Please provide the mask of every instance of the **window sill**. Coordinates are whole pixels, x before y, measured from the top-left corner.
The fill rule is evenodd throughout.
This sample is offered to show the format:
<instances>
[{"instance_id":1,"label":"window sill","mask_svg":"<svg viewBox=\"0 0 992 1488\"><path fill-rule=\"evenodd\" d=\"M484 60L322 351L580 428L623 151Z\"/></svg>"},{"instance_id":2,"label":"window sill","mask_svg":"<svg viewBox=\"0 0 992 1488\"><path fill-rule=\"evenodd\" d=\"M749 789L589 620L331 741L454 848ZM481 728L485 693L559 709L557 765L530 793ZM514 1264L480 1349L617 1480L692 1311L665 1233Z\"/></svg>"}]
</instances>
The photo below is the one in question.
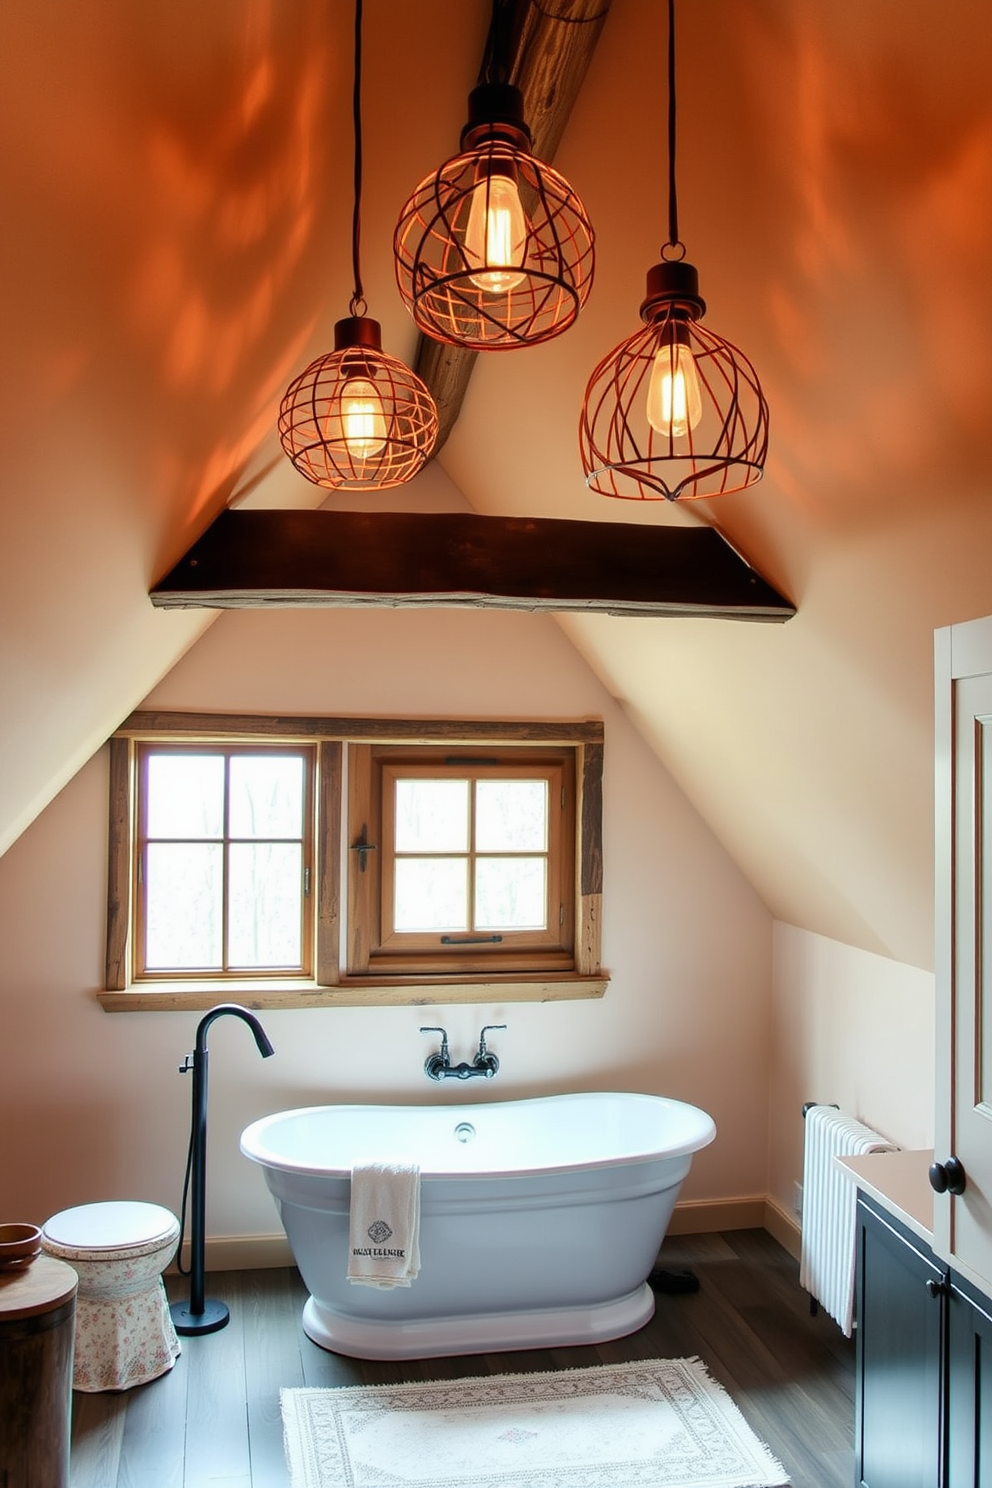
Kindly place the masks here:
<instances>
[{"instance_id":1,"label":"window sill","mask_svg":"<svg viewBox=\"0 0 992 1488\"><path fill-rule=\"evenodd\" d=\"M609 983L608 975L580 976L566 974L535 977L417 982L384 978L351 978L333 987L304 982L282 984L227 981L194 988L174 983L142 984L128 991L102 991L96 998L105 1012L139 1012L208 1011L221 1002L234 1001L253 1010L375 1006L403 1006L519 1002L540 1002L601 998Z\"/></svg>"}]
</instances>

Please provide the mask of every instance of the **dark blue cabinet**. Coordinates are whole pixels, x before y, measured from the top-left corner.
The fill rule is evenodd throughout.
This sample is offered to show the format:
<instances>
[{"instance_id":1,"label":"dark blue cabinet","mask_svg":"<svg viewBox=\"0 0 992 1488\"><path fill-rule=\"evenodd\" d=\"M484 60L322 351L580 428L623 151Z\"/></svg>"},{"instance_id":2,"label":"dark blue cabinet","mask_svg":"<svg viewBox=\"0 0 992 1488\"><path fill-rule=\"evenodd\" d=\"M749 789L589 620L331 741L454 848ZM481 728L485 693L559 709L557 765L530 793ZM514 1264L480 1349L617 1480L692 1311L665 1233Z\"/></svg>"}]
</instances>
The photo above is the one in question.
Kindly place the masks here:
<instances>
[{"instance_id":1,"label":"dark blue cabinet","mask_svg":"<svg viewBox=\"0 0 992 1488\"><path fill-rule=\"evenodd\" d=\"M992 1488L992 1302L952 1272L948 1304L947 1397L947 1488Z\"/></svg>"},{"instance_id":2,"label":"dark blue cabinet","mask_svg":"<svg viewBox=\"0 0 992 1488\"><path fill-rule=\"evenodd\" d=\"M857 1212L856 1481L860 1488L992 1488L992 1303L935 1257L930 1247L866 1194L859 1194Z\"/></svg>"},{"instance_id":3,"label":"dark blue cabinet","mask_svg":"<svg viewBox=\"0 0 992 1488\"><path fill-rule=\"evenodd\" d=\"M858 1203L857 1331L856 1447L857 1482L865 1488L942 1488L943 1385L946 1279L928 1246L862 1195Z\"/></svg>"}]
</instances>

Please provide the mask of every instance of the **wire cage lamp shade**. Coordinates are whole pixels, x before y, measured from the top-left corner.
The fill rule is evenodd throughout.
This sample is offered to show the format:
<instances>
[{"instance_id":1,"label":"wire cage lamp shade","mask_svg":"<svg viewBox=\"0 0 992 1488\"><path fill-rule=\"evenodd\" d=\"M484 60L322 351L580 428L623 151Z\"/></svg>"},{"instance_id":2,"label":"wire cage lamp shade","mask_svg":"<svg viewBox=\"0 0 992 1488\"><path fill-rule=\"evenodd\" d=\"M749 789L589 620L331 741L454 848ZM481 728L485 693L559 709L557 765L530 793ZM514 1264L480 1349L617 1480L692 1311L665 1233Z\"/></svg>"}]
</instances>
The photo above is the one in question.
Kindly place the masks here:
<instances>
[{"instance_id":1,"label":"wire cage lamp shade","mask_svg":"<svg viewBox=\"0 0 992 1488\"><path fill-rule=\"evenodd\" d=\"M594 232L580 200L564 177L530 153L531 136L522 114L521 91L506 83L486 82L470 94L470 117L461 137L462 151L419 184L402 211L394 235L394 256L398 289L420 330L434 339L476 350L501 350L537 344L559 335L573 323L590 292L594 269Z\"/></svg>"},{"instance_id":2,"label":"wire cage lamp shade","mask_svg":"<svg viewBox=\"0 0 992 1488\"><path fill-rule=\"evenodd\" d=\"M608 354L593 371L587 387L580 420L580 451L587 487L603 495L632 500L683 500L718 496L743 489L761 478L767 451L769 410L753 365L739 349L700 323L706 306L699 296L696 269L683 261L662 261L648 273L648 292L641 308L643 327Z\"/></svg>"},{"instance_id":3,"label":"wire cage lamp shade","mask_svg":"<svg viewBox=\"0 0 992 1488\"><path fill-rule=\"evenodd\" d=\"M351 316L335 325L335 350L316 359L291 383L281 403L278 429L283 448L299 472L316 485L343 490L379 490L405 483L419 472L431 454L438 432L438 411L425 385L403 362L382 351L379 323L367 316Z\"/></svg>"},{"instance_id":4,"label":"wire cage lamp shade","mask_svg":"<svg viewBox=\"0 0 992 1488\"><path fill-rule=\"evenodd\" d=\"M289 386L280 405L278 428L283 449L299 472L316 485L339 490L381 490L407 482L423 468L435 445L439 424L435 403L424 383L401 361L383 352L380 323L367 315L361 274L360 243L362 180L362 135L361 80L363 0L355 0L353 111L354 149L354 199L352 219L352 262L354 283L349 316L335 323L334 351L315 359Z\"/></svg>"},{"instance_id":5,"label":"wire cage lamp shade","mask_svg":"<svg viewBox=\"0 0 992 1488\"><path fill-rule=\"evenodd\" d=\"M755 369L739 349L701 324L707 306L700 295L697 269L685 260L685 247L679 238L676 175L675 0L668 0L668 240L657 263L648 271L646 293L639 312L644 327L624 341L599 363L589 379L580 418L580 451L587 486L603 495L632 500L683 500L718 496L743 489L760 479L768 449L768 409Z\"/></svg>"}]
</instances>

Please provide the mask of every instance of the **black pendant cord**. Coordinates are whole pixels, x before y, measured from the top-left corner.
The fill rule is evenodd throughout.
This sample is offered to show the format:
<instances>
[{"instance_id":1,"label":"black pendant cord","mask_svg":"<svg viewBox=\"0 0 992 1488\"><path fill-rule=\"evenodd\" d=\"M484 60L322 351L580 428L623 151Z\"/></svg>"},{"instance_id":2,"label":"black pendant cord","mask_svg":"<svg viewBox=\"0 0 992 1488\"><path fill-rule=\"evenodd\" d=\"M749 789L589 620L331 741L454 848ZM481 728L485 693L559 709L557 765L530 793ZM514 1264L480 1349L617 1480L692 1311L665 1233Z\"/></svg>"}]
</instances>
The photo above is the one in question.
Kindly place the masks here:
<instances>
[{"instance_id":1,"label":"black pendant cord","mask_svg":"<svg viewBox=\"0 0 992 1488\"><path fill-rule=\"evenodd\" d=\"M516 9L508 0L493 0L491 16L478 80L480 84L505 83L510 82L511 29Z\"/></svg>"},{"instance_id":2,"label":"black pendant cord","mask_svg":"<svg viewBox=\"0 0 992 1488\"><path fill-rule=\"evenodd\" d=\"M361 97L363 0L356 0L355 9L353 108L354 148L354 198L352 232L352 251L354 290L350 303L351 316L363 316L367 308L361 276L360 255L362 177L362 120Z\"/></svg>"},{"instance_id":3,"label":"black pendant cord","mask_svg":"<svg viewBox=\"0 0 992 1488\"><path fill-rule=\"evenodd\" d=\"M669 240L667 246L671 248L682 246L679 238L676 175L676 88L675 65L675 0L668 0L669 33L668 40L668 196Z\"/></svg>"}]
</instances>

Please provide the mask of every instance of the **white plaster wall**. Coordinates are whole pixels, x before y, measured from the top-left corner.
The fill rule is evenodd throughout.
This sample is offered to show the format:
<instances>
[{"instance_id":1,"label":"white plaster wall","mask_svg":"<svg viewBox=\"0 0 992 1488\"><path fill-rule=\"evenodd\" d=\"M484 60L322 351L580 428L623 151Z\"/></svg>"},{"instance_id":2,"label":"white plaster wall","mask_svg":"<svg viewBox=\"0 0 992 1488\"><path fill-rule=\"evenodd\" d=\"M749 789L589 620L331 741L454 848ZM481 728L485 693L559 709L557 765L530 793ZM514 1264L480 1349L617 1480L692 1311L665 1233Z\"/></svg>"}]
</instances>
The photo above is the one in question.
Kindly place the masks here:
<instances>
[{"instance_id":1,"label":"white plaster wall","mask_svg":"<svg viewBox=\"0 0 992 1488\"><path fill-rule=\"evenodd\" d=\"M793 1184L802 1178L803 1142L802 1105L807 1101L835 1103L904 1149L932 1148L934 1125L934 974L780 922L774 928L769 1157L769 1193L786 1212L792 1213Z\"/></svg>"},{"instance_id":2,"label":"white plaster wall","mask_svg":"<svg viewBox=\"0 0 992 1488\"><path fill-rule=\"evenodd\" d=\"M765 1194L772 927L770 916L742 875L556 625L540 615L426 611L248 611L223 615L147 700L154 707L359 715L577 719L601 716L605 721L603 949L612 980L603 1000L527 1005L291 1010L263 1014L277 1056L262 1062L246 1029L223 1019L210 1030L210 1125L207 1229L211 1236L271 1234L280 1228L261 1176L238 1152L238 1135L247 1121L274 1109L330 1100L447 1101L517 1097L571 1089L624 1088L671 1094L704 1106L717 1120L719 1140L698 1159L682 1196L701 1200ZM130 1195L178 1207L188 1128L190 1085L176 1068L195 1037L196 1013L104 1013L94 999L102 978L106 908L106 750L99 752L0 860L0 1119L0 1209L5 1217L39 1219L68 1204ZM468 1055L484 1022L509 1024L492 1042L503 1063L497 1081L485 1087L431 1087L422 1072L429 1043L418 1027L437 1021L449 1027L455 1058Z\"/></svg>"}]
</instances>

